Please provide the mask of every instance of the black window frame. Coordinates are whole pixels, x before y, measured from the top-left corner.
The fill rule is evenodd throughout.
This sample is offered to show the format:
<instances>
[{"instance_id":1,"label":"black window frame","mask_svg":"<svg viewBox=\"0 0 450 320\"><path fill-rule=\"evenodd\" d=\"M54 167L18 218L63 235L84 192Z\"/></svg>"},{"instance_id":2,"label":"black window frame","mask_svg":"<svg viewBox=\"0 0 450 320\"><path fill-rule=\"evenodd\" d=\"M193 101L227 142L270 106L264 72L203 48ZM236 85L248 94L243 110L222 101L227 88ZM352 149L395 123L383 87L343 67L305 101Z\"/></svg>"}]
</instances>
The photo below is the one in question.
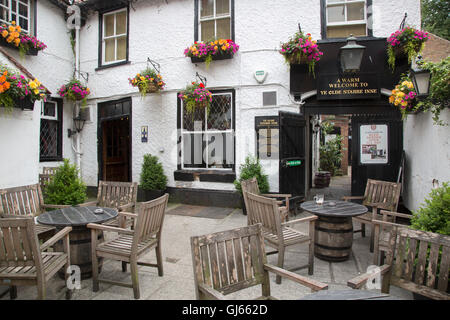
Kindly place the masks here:
<instances>
[{"instance_id":1,"label":"black window frame","mask_svg":"<svg viewBox=\"0 0 450 320\"><path fill-rule=\"evenodd\" d=\"M356 36L356 37L361 39L368 38L372 38L373 36L373 23L372 18L373 12L367 9L373 6L373 0L366 0L366 17L367 23L366 21L367 35L365 36ZM326 1L328 0L320 0L321 14L321 38L323 39L344 40L347 38L328 38L327 35L327 30L326 7Z\"/></svg>"},{"instance_id":2,"label":"black window frame","mask_svg":"<svg viewBox=\"0 0 450 320\"><path fill-rule=\"evenodd\" d=\"M195 12L194 19L194 41L200 41L199 38L199 13L200 5L199 0L194 0L194 8ZM230 0L230 9L231 23L230 21L231 27L231 40L235 41L235 0Z\"/></svg>"},{"instance_id":3,"label":"black window frame","mask_svg":"<svg viewBox=\"0 0 450 320\"><path fill-rule=\"evenodd\" d=\"M98 10L98 22L99 26L98 43L98 66L95 71L113 67L129 64L130 63L129 56L129 51L130 21L130 5L119 5L109 8L106 10ZM126 57L125 61L115 62L107 64L103 64L103 19L104 15L114 11L123 10L121 9L126 9L127 15L127 24Z\"/></svg>"},{"instance_id":4,"label":"black window frame","mask_svg":"<svg viewBox=\"0 0 450 320\"><path fill-rule=\"evenodd\" d=\"M48 102L56 102L57 108L57 120L53 120L45 119L40 118L39 143L39 162L54 162L63 160L63 98L54 98L52 97L48 99ZM41 130L43 121L54 121L58 123L57 134L57 156L43 156L41 153ZM45 102L43 102L41 109L41 117Z\"/></svg>"}]
</instances>

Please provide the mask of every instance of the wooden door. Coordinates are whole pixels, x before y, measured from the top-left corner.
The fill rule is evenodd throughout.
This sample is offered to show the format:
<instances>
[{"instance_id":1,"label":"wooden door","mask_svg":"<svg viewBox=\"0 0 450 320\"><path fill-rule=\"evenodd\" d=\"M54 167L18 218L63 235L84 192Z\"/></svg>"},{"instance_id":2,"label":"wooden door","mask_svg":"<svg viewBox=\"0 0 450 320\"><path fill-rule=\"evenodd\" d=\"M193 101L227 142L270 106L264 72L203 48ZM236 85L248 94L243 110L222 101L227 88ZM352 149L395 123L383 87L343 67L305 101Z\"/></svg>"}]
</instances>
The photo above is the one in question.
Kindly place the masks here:
<instances>
[{"instance_id":1,"label":"wooden door","mask_svg":"<svg viewBox=\"0 0 450 320\"><path fill-rule=\"evenodd\" d=\"M284 112L279 112L279 118L280 130L279 134L280 138L279 161L279 193L287 193L291 194L295 197L294 201L297 200L304 199L306 195L305 190L306 192L306 159L305 155L306 137L306 122L304 116L296 113Z\"/></svg>"},{"instance_id":2,"label":"wooden door","mask_svg":"<svg viewBox=\"0 0 450 320\"><path fill-rule=\"evenodd\" d=\"M123 117L118 119L103 121L102 126L102 144L103 148L102 157L103 161L102 168L102 179L108 181L121 181L130 182L129 171L130 145L129 126L129 117Z\"/></svg>"}]
</instances>

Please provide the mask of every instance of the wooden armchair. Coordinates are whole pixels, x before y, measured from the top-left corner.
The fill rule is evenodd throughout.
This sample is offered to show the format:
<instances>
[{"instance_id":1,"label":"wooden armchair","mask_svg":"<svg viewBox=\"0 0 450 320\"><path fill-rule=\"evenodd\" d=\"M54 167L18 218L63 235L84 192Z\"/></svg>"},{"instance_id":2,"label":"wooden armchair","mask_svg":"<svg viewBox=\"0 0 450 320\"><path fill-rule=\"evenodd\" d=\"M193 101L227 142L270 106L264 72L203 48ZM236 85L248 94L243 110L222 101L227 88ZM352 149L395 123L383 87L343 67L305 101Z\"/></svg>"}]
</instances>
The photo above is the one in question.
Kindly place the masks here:
<instances>
[{"instance_id":1,"label":"wooden armchair","mask_svg":"<svg viewBox=\"0 0 450 320\"><path fill-rule=\"evenodd\" d=\"M371 207L373 211L362 215L351 218L355 221L361 223L361 229L357 230L354 230L354 233L361 232L363 237L365 237L365 225L367 224L371 225L370 253L374 251L374 225L371 220L378 219L378 209L382 209L395 212L397 210L401 189L401 183L397 183L377 180L369 179L368 178L364 195L365 196L346 196L341 199L345 201L362 200L363 205Z\"/></svg>"},{"instance_id":2,"label":"wooden armchair","mask_svg":"<svg viewBox=\"0 0 450 320\"><path fill-rule=\"evenodd\" d=\"M262 237L261 224L249 226L212 234L191 237L191 242L196 299L217 299L224 300L226 295L257 285L261 285L263 296L257 299L276 299L271 296L270 288L269 271L308 287L313 291L328 289L328 285L268 264L264 247L264 241Z\"/></svg>"},{"instance_id":3,"label":"wooden armchair","mask_svg":"<svg viewBox=\"0 0 450 320\"><path fill-rule=\"evenodd\" d=\"M44 209L55 209L67 207L71 207L68 205L56 205L44 204L43 195L39 184L30 185L4 189L0 189L0 217L22 216L31 215L36 217L47 210ZM44 241L49 238L55 233L56 229L55 227L36 224L35 228L34 228L37 233L39 239L43 239Z\"/></svg>"},{"instance_id":4,"label":"wooden armchair","mask_svg":"<svg viewBox=\"0 0 450 320\"><path fill-rule=\"evenodd\" d=\"M298 219L282 223L280 218L278 205L276 200L257 195L252 193L246 192L248 207L248 225L252 225L260 223L262 226L262 234L268 246L276 249L276 251L269 252L268 255L278 253L278 267L283 269L285 251L286 247L303 243L309 243L309 253L308 264L290 269L292 271L308 267L308 274L312 276L314 268L314 251L315 221L318 217L314 216ZM299 223L309 223L309 234L303 233L288 226ZM281 284L281 276L277 274L276 283Z\"/></svg>"},{"instance_id":5,"label":"wooden armchair","mask_svg":"<svg viewBox=\"0 0 450 320\"><path fill-rule=\"evenodd\" d=\"M93 292L99 291L99 282L103 282L133 288L134 298L139 300L140 296L137 265L149 266L158 268L158 275L163 277L163 265L161 249L161 234L166 206L170 195L166 194L159 198L141 204L138 214L123 212L119 212L119 215L132 217L136 220L134 230L114 227L91 223L86 226L91 229L92 234L91 239L93 282ZM123 283L105 279L98 279L98 257L122 261L122 266L127 263L130 264L132 284ZM151 248L155 248L156 252L157 264L146 263L138 261L140 257L147 253ZM102 243L98 243L98 231L108 231L117 232L118 236ZM127 270L124 267L122 271Z\"/></svg>"},{"instance_id":6,"label":"wooden armchair","mask_svg":"<svg viewBox=\"0 0 450 320\"><path fill-rule=\"evenodd\" d=\"M138 186L137 182L126 182L104 181L99 181L97 200L80 204L78 206L94 206L116 208L119 212L124 211L134 213L136 208ZM127 216L120 216L103 224L106 225L116 227L127 227L132 226L133 217Z\"/></svg>"},{"instance_id":7,"label":"wooden armchair","mask_svg":"<svg viewBox=\"0 0 450 320\"><path fill-rule=\"evenodd\" d=\"M246 180L241 181L241 186L245 205L248 211L248 208L246 196L246 191L257 195L261 195L265 197L279 199L285 199L283 200L277 200L277 204L279 207L279 211L281 218L283 222L289 220L289 210L290 212L289 203L289 198L293 196L290 194L260 194L258 183L256 177Z\"/></svg>"},{"instance_id":8,"label":"wooden armchair","mask_svg":"<svg viewBox=\"0 0 450 320\"><path fill-rule=\"evenodd\" d=\"M5 285L10 286L10 295L12 300L17 296L16 286L21 285L33 285L37 286L38 299L45 299L46 295L46 283L57 271L63 267L68 268L70 264L69 233L72 229L70 226L63 229L40 246L36 233L35 228L34 220L32 216L22 216L24 217L6 218L0 219L0 285ZM63 252L45 252L59 240L63 240ZM66 298L70 298L71 294L70 289L66 293ZM69 275L66 272L66 281Z\"/></svg>"},{"instance_id":9,"label":"wooden armchair","mask_svg":"<svg viewBox=\"0 0 450 320\"><path fill-rule=\"evenodd\" d=\"M448 292L450 257L450 237L439 234L411 229L406 227L383 221L376 221L376 224L390 228L389 249L387 253L387 263L379 267L382 278L381 291L384 293L389 293L390 284L404 289L433 299L446 300L450 300L450 295ZM374 277L374 273L366 273L348 281L347 285L355 289L359 289Z\"/></svg>"}]
</instances>

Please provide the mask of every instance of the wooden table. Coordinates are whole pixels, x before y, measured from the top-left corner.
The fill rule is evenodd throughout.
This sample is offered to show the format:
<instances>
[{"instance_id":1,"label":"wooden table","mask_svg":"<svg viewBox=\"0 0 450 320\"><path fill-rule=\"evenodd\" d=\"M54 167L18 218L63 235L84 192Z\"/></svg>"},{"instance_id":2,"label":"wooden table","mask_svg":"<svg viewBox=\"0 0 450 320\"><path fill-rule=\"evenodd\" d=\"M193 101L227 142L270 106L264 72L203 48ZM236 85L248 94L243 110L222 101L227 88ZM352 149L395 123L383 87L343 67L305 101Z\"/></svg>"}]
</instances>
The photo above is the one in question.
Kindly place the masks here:
<instances>
[{"instance_id":1,"label":"wooden table","mask_svg":"<svg viewBox=\"0 0 450 320\"><path fill-rule=\"evenodd\" d=\"M307 295L298 300L397 300L387 294L384 294L376 291L362 290L350 289L345 290L325 290L319 291L315 293Z\"/></svg>"},{"instance_id":2,"label":"wooden table","mask_svg":"<svg viewBox=\"0 0 450 320\"><path fill-rule=\"evenodd\" d=\"M116 209L89 206L87 207L79 207L75 206L42 213L37 218L37 222L46 225L56 226L58 230L70 225L72 229L69 236L70 238L70 247L71 265L78 265L80 268L82 280L92 276L91 243L91 230L85 226L89 223L103 223L117 217L118 213ZM99 231L99 236L98 241L103 242L103 233ZM58 250L62 249L62 244L57 243L54 247ZM94 211L101 208L103 212L99 214ZM99 271L101 270L102 260L99 259ZM64 277L62 270L59 276Z\"/></svg>"},{"instance_id":3,"label":"wooden table","mask_svg":"<svg viewBox=\"0 0 450 320\"><path fill-rule=\"evenodd\" d=\"M314 253L316 257L323 260L336 262L349 260L353 239L353 230L352 217L366 213L368 211L367 207L356 203L337 200L327 200L321 205L316 204L315 201L309 201L302 203L300 207L304 210L318 216L318 219L315 224L315 246Z\"/></svg>"}]
</instances>

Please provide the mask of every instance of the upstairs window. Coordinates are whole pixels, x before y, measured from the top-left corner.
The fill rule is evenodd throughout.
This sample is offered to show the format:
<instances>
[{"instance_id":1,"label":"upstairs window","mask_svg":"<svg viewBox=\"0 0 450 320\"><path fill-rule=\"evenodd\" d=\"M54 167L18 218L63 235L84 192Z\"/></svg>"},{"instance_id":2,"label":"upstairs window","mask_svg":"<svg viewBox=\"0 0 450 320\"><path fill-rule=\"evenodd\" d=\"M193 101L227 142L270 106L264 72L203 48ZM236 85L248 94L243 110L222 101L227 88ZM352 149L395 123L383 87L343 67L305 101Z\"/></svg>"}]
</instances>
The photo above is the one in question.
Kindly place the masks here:
<instances>
[{"instance_id":1,"label":"upstairs window","mask_svg":"<svg viewBox=\"0 0 450 320\"><path fill-rule=\"evenodd\" d=\"M127 52L128 40L128 12L126 8L102 14L102 65L122 62L127 61L128 56Z\"/></svg>"},{"instance_id":2,"label":"upstairs window","mask_svg":"<svg viewBox=\"0 0 450 320\"><path fill-rule=\"evenodd\" d=\"M25 33L30 34L32 33L32 14L33 10L31 0L0 0L0 23L8 23L11 21L15 21L21 28Z\"/></svg>"},{"instance_id":3,"label":"upstairs window","mask_svg":"<svg viewBox=\"0 0 450 320\"><path fill-rule=\"evenodd\" d=\"M368 36L367 28L368 30L367 21L367 0L325 0L326 4L325 12L326 18L326 38L347 38L352 34L355 36Z\"/></svg>"},{"instance_id":4,"label":"upstairs window","mask_svg":"<svg viewBox=\"0 0 450 320\"><path fill-rule=\"evenodd\" d=\"M198 24L200 38L198 39L201 41L206 41L214 39L232 39L232 0L198 0L199 5Z\"/></svg>"}]
</instances>

